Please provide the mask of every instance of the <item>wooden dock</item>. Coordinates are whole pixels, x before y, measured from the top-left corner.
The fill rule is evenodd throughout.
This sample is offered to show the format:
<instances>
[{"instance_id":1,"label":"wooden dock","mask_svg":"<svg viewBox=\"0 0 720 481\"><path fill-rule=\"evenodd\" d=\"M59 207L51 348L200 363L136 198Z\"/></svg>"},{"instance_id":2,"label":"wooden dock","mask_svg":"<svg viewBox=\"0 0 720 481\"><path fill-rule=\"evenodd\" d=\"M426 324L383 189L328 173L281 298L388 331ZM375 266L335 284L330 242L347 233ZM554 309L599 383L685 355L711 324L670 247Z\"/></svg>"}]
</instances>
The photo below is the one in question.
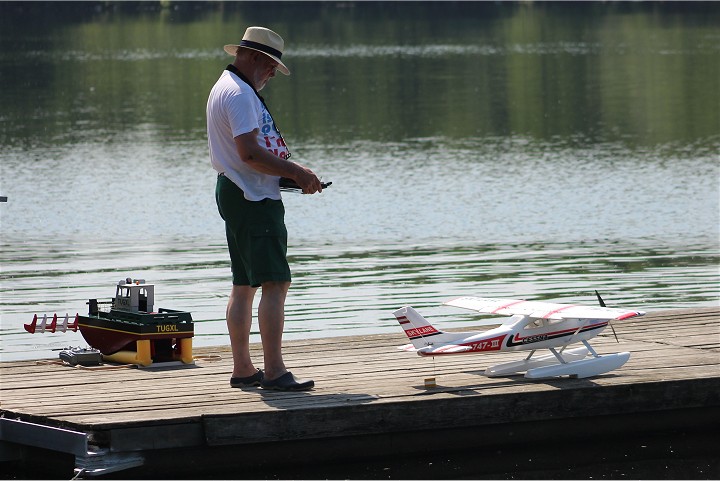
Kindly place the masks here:
<instances>
[{"instance_id":1,"label":"wooden dock","mask_svg":"<svg viewBox=\"0 0 720 481\"><path fill-rule=\"evenodd\" d=\"M36 477L39 463L44 465L43 477L69 478L80 471L80 477L191 478L398 478L527 477L581 478L596 472L604 464L631 462L629 478L643 476L631 467L664 459L669 479L707 479L720 477L714 436L720 426L720 307L653 312L636 319L614 323L620 344L609 329L591 342L599 354L630 350L632 359L620 369L591 379L526 380L522 377L488 378L481 373L491 364L518 359L523 353L484 354L428 359L394 349L407 341L402 333L286 342L286 363L298 377L313 377L317 388L307 393L268 392L258 388L230 389L231 356L228 347L196 349L196 365L142 368L75 368L38 360L0 363L0 455L5 475ZM424 379L434 376L438 387L425 389ZM674 443L669 452L665 446L669 439Z\"/></svg>"}]
</instances>

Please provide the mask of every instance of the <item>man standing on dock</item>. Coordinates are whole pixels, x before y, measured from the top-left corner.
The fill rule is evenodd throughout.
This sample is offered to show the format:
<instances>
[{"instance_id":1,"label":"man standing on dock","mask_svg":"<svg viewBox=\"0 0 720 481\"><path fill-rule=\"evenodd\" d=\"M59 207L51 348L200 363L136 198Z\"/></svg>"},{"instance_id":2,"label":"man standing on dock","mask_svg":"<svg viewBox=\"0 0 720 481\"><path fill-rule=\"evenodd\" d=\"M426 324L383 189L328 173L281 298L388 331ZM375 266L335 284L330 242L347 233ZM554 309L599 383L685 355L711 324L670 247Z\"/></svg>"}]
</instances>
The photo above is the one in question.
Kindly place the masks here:
<instances>
[{"instance_id":1,"label":"man standing on dock","mask_svg":"<svg viewBox=\"0 0 720 481\"><path fill-rule=\"evenodd\" d=\"M282 341L285 299L291 282L291 276L286 257L287 247L287 232L284 222L284 208L280 192L279 177L293 179L306 195L323 191L321 181L311 170L289 160L290 153L263 99L258 93L278 70L285 75L291 74L281 60L285 41L276 33L263 27L248 27L239 45L225 45L223 50L236 58L222 74L210 92L207 107L207 132L212 167L217 171L216 200L220 214L225 222L233 279L233 284L227 307L226 316L233 355L234 367L230 382L232 387L261 386L266 389L292 391L313 389L313 380L299 380L286 369L282 356ZM253 299L259 286L261 290L258 316L264 359L264 371L255 368L250 356L249 347Z\"/></svg>"}]
</instances>

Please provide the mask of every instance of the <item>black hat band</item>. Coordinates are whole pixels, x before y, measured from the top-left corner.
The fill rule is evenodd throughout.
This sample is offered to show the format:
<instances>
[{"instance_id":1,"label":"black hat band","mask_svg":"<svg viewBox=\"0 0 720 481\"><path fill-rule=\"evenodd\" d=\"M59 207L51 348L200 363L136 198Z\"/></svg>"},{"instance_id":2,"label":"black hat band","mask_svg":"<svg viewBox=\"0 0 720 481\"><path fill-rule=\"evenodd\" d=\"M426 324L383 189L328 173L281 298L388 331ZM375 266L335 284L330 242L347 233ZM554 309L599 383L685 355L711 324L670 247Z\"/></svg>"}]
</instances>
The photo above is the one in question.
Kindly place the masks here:
<instances>
[{"instance_id":1,"label":"black hat band","mask_svg":"<svg viewBox=\"0 0 720 481\"><path fill-rule=\"evenodd\" d=\"M282 56L282 52L266 45L260 43L247 40L242 40L240 44L241 47L246 47L258 50L265 53L272 55L280 59Z\"/></svg>"}]
</instances>

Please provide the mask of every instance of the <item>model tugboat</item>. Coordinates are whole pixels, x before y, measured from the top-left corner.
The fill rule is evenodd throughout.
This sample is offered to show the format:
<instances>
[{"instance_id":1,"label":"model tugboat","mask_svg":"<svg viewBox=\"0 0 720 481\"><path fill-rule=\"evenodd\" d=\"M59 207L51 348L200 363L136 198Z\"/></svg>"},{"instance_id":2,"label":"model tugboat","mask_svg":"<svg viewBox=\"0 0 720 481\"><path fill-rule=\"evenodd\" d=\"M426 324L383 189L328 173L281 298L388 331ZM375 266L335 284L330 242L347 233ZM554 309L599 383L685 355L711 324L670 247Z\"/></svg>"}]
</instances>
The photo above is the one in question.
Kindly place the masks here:
<instances>
[{"instance_id":1,"label":"model tugboat","mask_svg":"<svg viewBox=\"0 0 720 481\"><path fill-rule=\"evenodd\" d=\"M89 311L87 316L77 314L75 321L64 329L79 329L82 335L91 347L100 351L105 361L136 364L147 366L155 362L180 361L187 364L193 364L192 345L194 327L191 314L187 312L161 308L154 312L154 286L141 279L128 278L117 283L115 297L109 301L88 300ZM24 326L28 332L35 332L37 320L36 315L32 324ZM40 331L44 333L46 329L44 317ZM53 320L51 332L55 332L56 321ZM103 310L100 306L110 305L110 310Z\"/></svg>"},{"instance_id":2,"label":"model tugboat","mask_svg":"<svg viewBox=\"0 0 720 481\"><path fill-rule=\"evenodd\" d=\"M148 365L155 361L173 361L180 360L185 363L192 363L192 338L195 334L191 313L163 308L154 313L154 286L141 279L132 279L128 278L118 283L115 296L109 303L112 307L106 312L100 309L98 299L89 299L89 315L78 317L78 326L82 335L89 345L101 351L107 360Z\"/></svg>"}]
</instances>

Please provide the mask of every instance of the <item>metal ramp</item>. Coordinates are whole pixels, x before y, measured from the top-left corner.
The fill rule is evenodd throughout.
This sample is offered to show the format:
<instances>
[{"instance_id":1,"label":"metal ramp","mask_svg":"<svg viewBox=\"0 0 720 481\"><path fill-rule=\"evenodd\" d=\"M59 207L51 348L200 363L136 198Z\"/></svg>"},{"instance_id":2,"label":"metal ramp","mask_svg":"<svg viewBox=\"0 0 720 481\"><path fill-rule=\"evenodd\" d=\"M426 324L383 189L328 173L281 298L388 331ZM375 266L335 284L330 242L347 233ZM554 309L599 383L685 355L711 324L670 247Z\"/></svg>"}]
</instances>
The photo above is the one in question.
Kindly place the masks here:
<instances>
[{"instance_id":1,"label":"metal ramp","mask_svg":"<svg viewBox=\"0 0 720 481\"><path fill-rule=\"evenodd\" d=\"M95 449L89 445L87 433L60 428L41 425L19 420L4 418L0 418L0 461L9 461L21 459L26 453L26 448L39 448L71 454L75 456L75 478L98 476L142 465L145 461L141 453L111 452L107 449Z\"/></svg>"}]
</instances>

